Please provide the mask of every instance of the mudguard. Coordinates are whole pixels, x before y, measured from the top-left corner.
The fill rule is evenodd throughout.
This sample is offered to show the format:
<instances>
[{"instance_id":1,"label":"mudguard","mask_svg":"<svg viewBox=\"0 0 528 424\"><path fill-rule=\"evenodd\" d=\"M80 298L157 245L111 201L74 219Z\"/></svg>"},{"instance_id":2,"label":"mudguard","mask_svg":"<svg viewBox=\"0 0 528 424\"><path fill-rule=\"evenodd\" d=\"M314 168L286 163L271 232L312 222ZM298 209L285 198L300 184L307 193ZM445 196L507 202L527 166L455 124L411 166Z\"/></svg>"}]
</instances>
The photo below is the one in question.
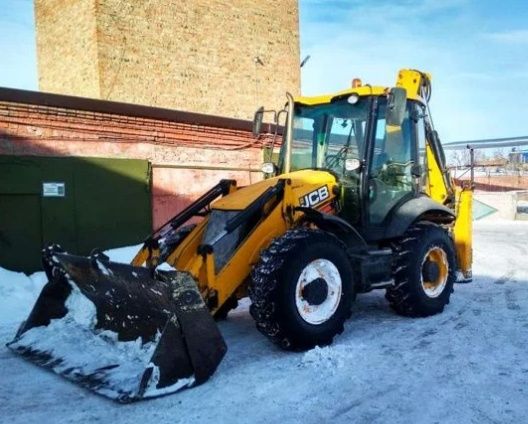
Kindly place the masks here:
<instances>
[{"instance_id":1,"label":"mudguard","mask_svg":"<svg viewBox=\"0 0 528 424\"><path fill-rule=\"evenodd\" d=\"M427 217L427 219L435 222L446 223L455 221L455 215L454 211L424 195L416 197L402 204L393 214L385 230L384 239L389 239L403 235L409 226L418 220L422 217Z\"/></svg>"}]
</instances>

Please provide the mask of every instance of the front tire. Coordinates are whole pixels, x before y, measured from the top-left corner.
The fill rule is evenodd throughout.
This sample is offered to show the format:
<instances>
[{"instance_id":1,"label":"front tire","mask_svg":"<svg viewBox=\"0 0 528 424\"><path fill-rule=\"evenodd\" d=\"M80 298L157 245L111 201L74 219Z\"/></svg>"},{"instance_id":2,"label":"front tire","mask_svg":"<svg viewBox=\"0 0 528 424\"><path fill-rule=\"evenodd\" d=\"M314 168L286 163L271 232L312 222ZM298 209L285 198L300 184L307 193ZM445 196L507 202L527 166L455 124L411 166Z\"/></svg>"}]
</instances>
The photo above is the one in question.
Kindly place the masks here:
<instances>
[{"instance_id":1,"label":"front tire","mask_svg":"<svg viewBox=\"0 0 528 424\"><path fill-rule=\"evenodd\" d=\"M414 317L425 317L440 313L449 302L456 277L456 256L453 241L446 231L437 225L424 223L412 226L394 247L397 256L394 274L394 284L386 290L386 297L392 307L398 314Z\"/></svg>"},{"instance_id":2,"label":"front tire","mask_svg":"<svg viewBox=\"0 0 528 424\"><path fill-rule=\"evenodd\" d=\"M257 329L284 349L302 350L311 348L317 345L326 345L331 343L335 335L342 333L344 321L349 317L354 293L351 264L346 253L346 248L342 242L333 235L322 231L303 228L298 228L287 232L273 241L269 247L262 252L260 261L253 271L248 293L252 302L250 312L256 322Z\"/></svg>"}]
</instances>

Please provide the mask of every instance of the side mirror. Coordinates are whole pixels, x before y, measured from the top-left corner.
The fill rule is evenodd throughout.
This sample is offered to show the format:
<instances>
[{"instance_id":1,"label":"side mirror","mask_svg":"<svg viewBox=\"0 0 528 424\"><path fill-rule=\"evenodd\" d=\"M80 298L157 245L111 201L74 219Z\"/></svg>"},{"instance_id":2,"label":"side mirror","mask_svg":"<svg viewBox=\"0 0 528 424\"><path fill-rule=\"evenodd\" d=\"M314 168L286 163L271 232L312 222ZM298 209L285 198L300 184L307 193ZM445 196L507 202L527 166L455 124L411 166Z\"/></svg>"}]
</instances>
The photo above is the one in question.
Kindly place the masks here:
<instances>
[{"instance_id":1,"label":"side mirror","mask_svg":"<svg viewBox=\"0 0 528 424\"><path fill-rule=\"evenodd\" d=\"M274 174L276 170L274 163L270 162L265 162L264 164L263 162L261 169L263 173L267 175Z\"/></svg>"},{"instance_id":2,"label":"side mirror","mask_svg":"<svg viewBox=\"0 0 528 424\"><path fill-rule=\"evenodd\" d=\"M406 89L399 87L394 87L389 90L386 112L386 124L392 126L401 126L403 122L405 114L407 97L406 96Z\"/></svg>"},{"instance_id":3,"label":"side mirror","mask_svg":"<svg viewBox=\"0 0 528 424\"><path fill-rule=\"evenodd\" d=\"M255 112L253 122L253 127L252 131L254 137L258 137L260 135L263 119L264 111L264 107L262 106Z\"/></svg>"},{"instance_id":4,"label":"side mirror","mask_svg":"<svg viewBox=\"0 0 528 424\"><path fill-rule=\"evenodd\" d=\"M424 171L423 167L419 164L413 164L411 168L411 175L417 178L421 177Z\"/></svg>"}]
</instances>

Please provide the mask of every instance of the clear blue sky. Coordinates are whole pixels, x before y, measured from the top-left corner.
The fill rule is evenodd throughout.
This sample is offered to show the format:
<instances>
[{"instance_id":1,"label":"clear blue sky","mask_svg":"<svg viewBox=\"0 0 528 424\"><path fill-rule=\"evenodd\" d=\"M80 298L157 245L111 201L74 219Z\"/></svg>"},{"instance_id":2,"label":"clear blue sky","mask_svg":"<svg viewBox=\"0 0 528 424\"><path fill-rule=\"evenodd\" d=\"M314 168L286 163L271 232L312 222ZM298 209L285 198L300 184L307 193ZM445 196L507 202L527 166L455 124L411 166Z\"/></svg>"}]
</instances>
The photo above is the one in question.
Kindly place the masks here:
<instances>
[{"instance_id":1,"label":"clear blue sky","mask_svg":"<svg viewBox=\"0 0 528 424\"><path fill-rule=\"evenodd\" d=\"M302 90L305 95L336 91L348 87L352 78L357 76L373 84L392 85L398 69L404 67L426 70L433 74L432 112L443 141L528 135L528 0L300 0L301 57L310 54L311 58L302 71ZM32 0L0 0L0 86L37 90L37 80L33 6Z\"/></svg>"}]
</instances>

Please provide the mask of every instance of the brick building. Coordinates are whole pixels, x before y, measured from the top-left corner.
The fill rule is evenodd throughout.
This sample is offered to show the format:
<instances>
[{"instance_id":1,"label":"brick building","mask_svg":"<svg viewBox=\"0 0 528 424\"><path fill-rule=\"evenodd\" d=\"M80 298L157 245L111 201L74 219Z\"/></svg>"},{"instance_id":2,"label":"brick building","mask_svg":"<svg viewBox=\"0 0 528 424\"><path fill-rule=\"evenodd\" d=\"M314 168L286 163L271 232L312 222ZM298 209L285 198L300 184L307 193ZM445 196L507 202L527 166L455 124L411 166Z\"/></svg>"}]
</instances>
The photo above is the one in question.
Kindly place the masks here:
<instances>
[{"instance_id":1,"label":"brick building","mask_svg":"<svg viewBox=\"0 0 528 424\"><path fill-rule=\"evenodd\" d=\"M58 242L73 253L88 254L93 247L108 248L139 243L153 228L158 227L223 178L236 179L239 187L261 179L262 148L270 139L265 135L256 140L251 133L252 125L249 121L106 101L11 89L0 88L0 266L18 270L33 271L39 268L41 246L49 242ZM50 185L62 184L62 191L46 195L45 190Z\"/></svg>"},{"instance_id":2,"label":"brick building","mask_svg":"<svg viewBox=\"0 0 528 424\"><path fill-rule=\"evenodd\" d=\"M158 227L223 178L236 179L239 185L249 184L261 178L260 166L269 136L253 137L249 119L260 105L279 109L284 103L286 90L298 95L300 82L298 14L297 0L195 0L187 2L176 0L35 0L38 64L40 93L0 88L0 266L30 272L40 268L40 248L50 242L57 242L73 253L88 254L93 247L108 248L138 243L154 228Z\"/></svg>"},{"instance_id":3,"label":"brick building","mask_svg":"<svg viewBox=\"0 0 528 424\"><path fill-rule=\"evenodd\" d=\"M260 105L276 109L284 104L286 90L298 95L300 87L298 0L196 0L183 2L178 0L35 0L39 85L41 91L65 94L248 119Z\"/></svg>"}]
</instances>

